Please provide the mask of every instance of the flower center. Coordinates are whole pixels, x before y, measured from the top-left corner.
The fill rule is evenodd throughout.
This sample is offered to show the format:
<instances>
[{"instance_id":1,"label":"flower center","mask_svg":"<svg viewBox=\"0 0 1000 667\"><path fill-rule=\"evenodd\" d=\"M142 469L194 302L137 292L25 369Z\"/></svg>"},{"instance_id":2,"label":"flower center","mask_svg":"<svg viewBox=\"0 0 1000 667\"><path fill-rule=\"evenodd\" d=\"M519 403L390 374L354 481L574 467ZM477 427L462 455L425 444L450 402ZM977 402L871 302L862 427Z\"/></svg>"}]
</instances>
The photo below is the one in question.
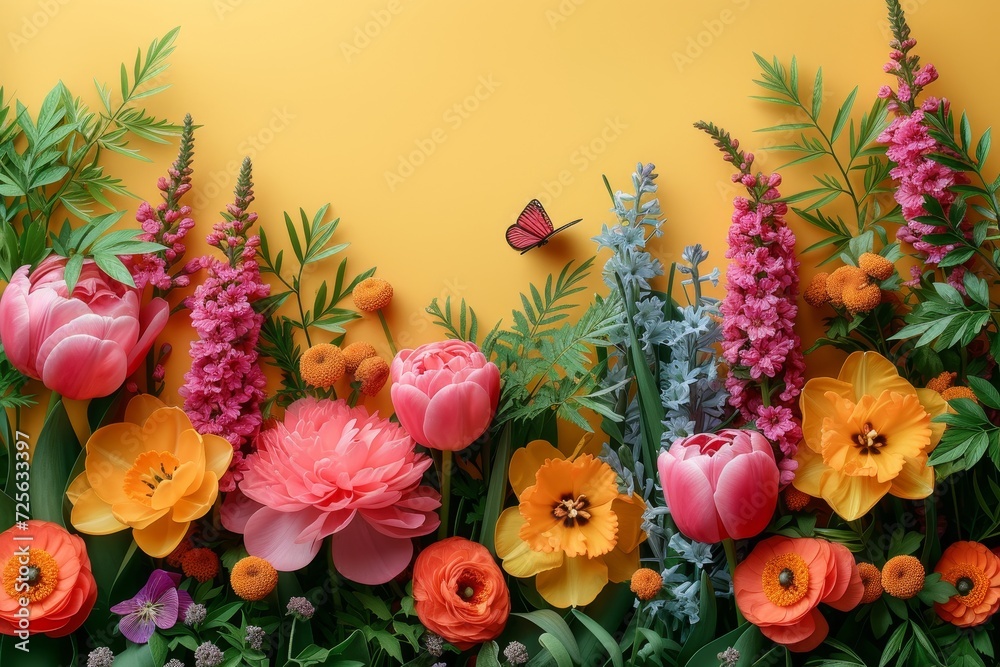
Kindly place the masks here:
<instances>
[{"instance_id":1,"label":"flower center","mask_svg":"<svg viewBox=\"0 0 1000 667\"><path fill-rule=\"evenodd\" d=\"M885 436L879 433L875 430L870 422L865 422L861 428L860 432L855 435L855 445L863 455L868 454L876 455L880 453L880 448L886 444Z\"/></svg>"},{"instance_id":2,"label":"flower center","mask_svg":"<svg viewBox=\"0 0 1000 667\"><path fill-rule=\"evenodd\" d=\"M467 569L462 572L458 579L456 587L456 591L461 600L466 603L472 605L479 605L485 603L490 593L490 586L486 579L481 573L474 570Z\"/></svg>"},{"instance_id":3,"label":"flower center","mask_svg":"<svg viewBox=\"0 0 1000 667\"><path fill-rule=\"evenodd\" d=\"M142 622L154 622L162 609L164 605L150 601L145 601L140 604L138 609L134 612Z\"/></svg>"},{"instance_id":4,"label":"flower center","mask_svg":"<svg viewBox=\"0 0 1000 667\"><path fill-rule=\"evenodd\" d=\"M577 525L586 525L592 516L587 510L590 504L585 495L580 495L575 499L570 496L563 496L561 500L553 505L552 514L555 518L561 520L564 526L571 528Z\"/></svg>"},{"instance_id":5,"label":"flower center","mask_svg":"<svg viewBox=\"0 0 1000 667\"><path fill-rule=\"evenodd\" d=\"M762 575L763 592L770 602L781 607L789 606L799 601L807 594L809 585L809 571L807 563L797 553L787 553L773 557L765 564Z\"/></svg>"},{"instance_id":6,"label":"flower center","mask_svg":"<svg viewBox=\"0 0 1000 667\"><path fill-rule=\"evenodd\" d=\"M152 497L159 485L166 480L171 480L180 462L175 456L168 452L155 452L151 451L144 453L137 457L133 466L126 474L124 480L124 491L132 499L147 506L151 505Z\"/></svg>"},{"instance_id":7,"label":"flower center","mask_svg":"<svg viewBox=\"0 0 1000 667\"><path fill-rule=\"evenodd\" d=\"M968 563L963 563L944 574L943 579L952 583L958 590L957 600L967 607L976 607L981 604L990 588L990 580L980 568Z\"/></svg>"},{"instance_id":8,"label":"flower center","mask_svg":"<svg viewBox=\"0 0 1000 667\"><path fill-rule=\"evenodd\" d=\"M13 599L26 598L31 602L36 602L45 598L54 591L58 583L59 566L57 561L46 551L39 549L29 549L28 554L16 554L9 559L2 573L2 582L5 592Z\"/></svg>"}]
</instances>

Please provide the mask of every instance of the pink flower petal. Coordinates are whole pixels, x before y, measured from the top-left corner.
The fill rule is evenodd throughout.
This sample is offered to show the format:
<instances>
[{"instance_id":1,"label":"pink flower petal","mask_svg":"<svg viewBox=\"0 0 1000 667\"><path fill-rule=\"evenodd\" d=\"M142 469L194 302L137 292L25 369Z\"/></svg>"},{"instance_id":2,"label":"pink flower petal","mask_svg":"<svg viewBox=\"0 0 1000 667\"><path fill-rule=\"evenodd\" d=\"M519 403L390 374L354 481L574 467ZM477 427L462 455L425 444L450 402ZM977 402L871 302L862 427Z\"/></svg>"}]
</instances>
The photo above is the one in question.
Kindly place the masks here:
<instances>
[{"instance_id":1,"label":"pink flower petal","mask_svg":"<svg viewBox=\"0 0 1000 667\"><path fill-rule=\"evenodd\" d=\"M62 339L41 362L43 385L71 399L82 400L109 395L123 383L126 377L126 358L124 350L116 343L96 338L90 335L80 334Z\"/></svg>"},{"instance_id":2,"label":"pink flower petal","mask_svg":"<svg viewBox=\"0 0 1000 667\"><path fill-rule=\"evenodd\" d=\"M487 392L477 384L465 383L446 387L436 394L430 401L424 418L423 427L427 442L416 441L433 448L453 451L462 449L468 446L484 433L489 426L492 416L492 409Z\"/></svg>"},{"instance_id":3,"label":"pink flower petal","mask_svg":"<svg viewBox=\"0 0 1000 667\"><path fill-rule=\"evenodd\" d=\"M247 550L250 554L268 560L278 571L294 571L302 568L309 564L319 551L323 537L299 542L302 535L316 519L316 512L303 511L297 512L281 512L264 506L252 515L244 527L244 539Z\"/></svg>"},{"instance_id":4,"label":"pink flower petal","mask_svg":"<svg viewBox=\"0 0 1000 667\"><path fill-rule=\"evenodd\" d=\"M716 484L714 496L714 505L729 537L740 539L755 537L763 531L770 521L776 507L779 485L779 473L772 456L760 451L738 456L723 469Z\"/></svg>"},{"instance_id":5,"label":"pink flower petal","mask_svg":"<svg viewBox=\"0 0 1000 667\"><path fill-rule=\"evenodd\" d=\"M381 534L359 516L344 529L332 537L332 556L334 564L341 575L350 580L361 584L374 585L386 583L401 573L410 562L413 554L412 539L391 537Z\"/></svg>"}]
</instances>

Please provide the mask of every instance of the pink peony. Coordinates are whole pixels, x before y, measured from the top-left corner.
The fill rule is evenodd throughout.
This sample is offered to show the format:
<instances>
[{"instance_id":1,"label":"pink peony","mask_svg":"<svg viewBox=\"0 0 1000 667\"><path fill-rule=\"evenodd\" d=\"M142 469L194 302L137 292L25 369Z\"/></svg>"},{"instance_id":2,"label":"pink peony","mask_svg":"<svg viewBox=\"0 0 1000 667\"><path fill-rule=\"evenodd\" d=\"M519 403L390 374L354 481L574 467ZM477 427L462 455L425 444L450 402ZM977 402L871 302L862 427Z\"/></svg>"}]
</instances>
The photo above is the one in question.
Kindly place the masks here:
<instances>
[{"instance_id":1,"label":"pink peony","mask_svg":"<svg viewBox=\"0 0 1000 667\"><path fill-rule=\"evenodd\" d=\"M665 499L678 529L689 538L706 543L715 543L727 538L742 539L755 537L766 528L775 510L779 488L779 472L770 441L758 432L745 430L724 430L716 434L697 434L677 441L659 456L658 468Z\"/></svg>"},{"instance_id":2,"label":"pink peony","mask_svg":"<svg viewBox=\"0 0 1000 667\"><path fill-rule=\"evenodd\" d=\"M369 585L387 583L409 564L413 553L412 539L432 532L440 525L436 512L441 500L437 491L419 484L423 474L433 463L427 455L415 453L413 440L398 426L340 400L304 398L287 407L284 422L259 434L257 451L247 456L245 474L238 488L245 497L231 496L223 506L222 519L226 528L243 534L249 554L268 560L279 571L293 571L306 566L317 554L324 538L333 534L332 557L338 572L350 580Z\"/></svg>"},{"instance_id":3,"label":"pink peony","mask_svg":"<svg viewBox=\"0 0 1000 667\"><path fill-rule=\"evenodd\" d=\"M169 315L169 306L163 299L155 298L142 307L138 290L112 279L90 259L85 260L73 292L69 295L64 277L66 258L54 255L45 259L29 276L29 266L18 268L0 299L0 339L9 360L23 374L42 381L46 387L70 399L82 400L105 396L116 390L140 366L156 337L165 326Z\"/></svg>"},{"instance_id":4,"label":"pink peony","mask_svg":"<svg viewBox=\"0 0 1000 667\"><path fill-rule=\"evenodd\" d=\"M401 350L391 364L391 397L398 421L419 444L435 449L454 451L467 447L487 430L495 413L500 394L500 373L496 365L488 361L475 344L456 339L423 345L414 350Z\"/></svg>"}]
</instances>

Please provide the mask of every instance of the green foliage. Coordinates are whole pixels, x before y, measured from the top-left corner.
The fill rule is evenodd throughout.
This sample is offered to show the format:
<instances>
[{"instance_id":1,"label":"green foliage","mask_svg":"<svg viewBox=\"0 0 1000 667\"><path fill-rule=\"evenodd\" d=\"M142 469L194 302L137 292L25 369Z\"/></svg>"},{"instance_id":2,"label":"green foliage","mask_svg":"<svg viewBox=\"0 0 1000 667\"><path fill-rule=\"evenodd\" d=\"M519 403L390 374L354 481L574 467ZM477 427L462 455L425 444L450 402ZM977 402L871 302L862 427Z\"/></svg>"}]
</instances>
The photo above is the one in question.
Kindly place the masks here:
<instances>
[{"instance_id":1,"label":"green foliage","mask_svg":"<svg viewBox=\"0 0 1000 667\"><path fill-rule=\"evenodd\" d=\"M329 207L327 203L310 218L303 209L299 211L301 235L287 212L284 216L286 233L297 267L286 273L284 249L273 255L265 229L260 229L260 265L262 274L273 274L285 288L258 302L257 307L265 316L260 339L260 349L282 373L282 387L267 400L265 414L275 405L285 406L310 392L298 373L302 351L296 340L296 332L301 330L308 346L312 346L312 335L318 330L336 335L332 342L339 343L343 338L346 324L361 317L356 311L339 306L341 302L349 296L358 283L374 274L374 267L348 279L347 258L340 260L331 289L323 279L311 297L306 295L304 284L308 273L313 273L322 262L346 249L349 243L333 243L333 236L339 226L340 218L324 223ZM278 313L279 309L292 296L297 307L297 317Z\"/></svg>"},{"instance_id":2,"label":"green foliage","mask_svg":"<svg viewBox=\"0 0 1000 667\"><path fill-rule=\"evenodd\" d=\"M890 340L901 340L916 338L914 345L918 348L927 345L938 351L957 346L967 346L990 324L996 311L991 307L988 287L985 281L970 272L965 274L963 281L969 300L965 299L957 289L948 283L934 282L929 289L921 291L919 302L905 319L907 325L891 336Z\"/></svg>"},{"instance_id":3,"label":"green foliage","mask_svg":"<svg viewBox=\"0 0 1000 667\"><path fill-rule=\"evenodd\" d=\"M952 473L972 468L988 452L996 465L1000 468L1000 428L992 423L980 405L968 398L956 398L949 402L954 411L937 416L932 421L948 424L939 444L930 455L928 465L939 466L946 463L950 464L947 469Z\"/></svg>"},{"instance_id":4,"label":"green foliage","mask_svg":"<svg viewBox=\"0 0 1000 667\"><path fill-rule=\"evenodd\" d=\"M504 377L495 428L509 421L523 424L552 414L590 432L594 429L580 412L586 408L612 420L621 419L610 405L610 395L616 387L602 389L598 386L605 365L593 362L594 347L607 345L607 337L617 325L617 307L613 299L596 299L574 324L568 321L570 311L578 305L568 298L586 289L585 281L594 260L589 258L574 268L572 262L568 263L557 277L549 276L543 289L530 285L528 295L520 294L523 310L513 310L513 327L505 330L494 330L483 343L484 351L492 354Z\"/></svg>"},{"instance_id":5,"label":"green foliage","mask_svg":"<svg viewBox=\"0 0 1000 667\"><path fill-rule=\"evenodd\" d=\"M775 57L770 62L757 54L753 54L762 71L761 78L754 82L769 93L754 98L771 103L793 107L805 120L781 124L759 130L763 132L799 132L799 139L793 143L776 146L771 149L799 155L779 168L828 158L836 168L836 173L814 176L819 186L784 198L787 203L808 202L806 206L792 209L801 219L825 231L826 237L803 252L807 252L831 246L834 252L823 262L829 261L847 247L853 237L870 230L877 234L884 244L889 242L884 223L898 218L898 205L884 211L878 196L891 191L885 185L891 165L884 155L884 148L876 143L877 137L886 126L888 113L885 101L878 98L856 124L852 113L858 89L854 87L837 111L831 125L820 123L823 104L823 82L822 69L818 69L808 100L800 92L798 64L793 56L788 70ZM841 217L824 213L821 209L839 200L843 196L849 198L856 218L853 230ZM842 140L846 128L848 141L847 150L843 151Z\"/></svg>"},{"instance_id":6,"label":"green foliage","mask_svg":"<svg viewBox=\"0 0 1000 667\"><path fill-rule=\"evenodd\" d=\"M445 300L443 309L437 298L432 299L430 305L424 310L433 317L433 323L444 329L448 338L475 343L479 343L479 325L477 316L474 310L468 306L464 298L461 299L458 311L458 321L456 322L452 306L450 294ZM495 342L500 323L498 322L486 336L485 341ZM491 350L481 348L487 356Z\"/></svg>"},{"instance_id":7,"label":"green foliage","mask_svg":"<svg viewBox=\"0 0 1000 667\"><path fill-rule=\"evenodd\" d=\"M0 409L24 407L30 407L36 403L33 395L24 393L24 388L28 380L23 374L11 365L0 344Z\"/></svg>"},{"instance_id":8,"label":"green foliage","mask_svg":"<svg viewBox=\"0 0 1000 667\"><path fill-rule=\"evenodd\" d=\"M22 103L16 102L14 115L0 88L0 277L8 281L14 269L25 264L35 264L47 254L46 237L56 214L62 210L89 224L95 205L114 210L108 195L129 195L120 180L107 175L99 162L102 151L106 150L145 160L129 143L135 138L160 143L179 133L180 127L148 115L136 102L167 89L167 85L154 85L165 70L179 29L175 28L152 42L144 54L140 50L131 69L121 65L119 97L113 96L107 86L97 85L102 105L100 111L92 112L60 82L44 99L35 118ZM116 244L101 246L102 263L117 269L106 257Z\"/></svg>"}]
</instances>

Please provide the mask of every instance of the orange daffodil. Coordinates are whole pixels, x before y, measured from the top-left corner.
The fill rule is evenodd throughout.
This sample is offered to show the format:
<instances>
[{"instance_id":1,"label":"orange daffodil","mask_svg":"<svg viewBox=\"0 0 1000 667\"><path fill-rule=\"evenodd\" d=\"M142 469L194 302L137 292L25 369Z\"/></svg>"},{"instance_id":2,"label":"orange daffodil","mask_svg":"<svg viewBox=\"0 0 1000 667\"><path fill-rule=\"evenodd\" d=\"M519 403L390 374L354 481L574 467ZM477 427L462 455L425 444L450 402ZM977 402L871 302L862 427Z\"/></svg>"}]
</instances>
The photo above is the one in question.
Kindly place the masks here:
<instances>
[{"instance_id":1,"label":"orange daffodil","mask_svg":"<svg viewBox=\"0 0 1000 667\"><path fill-rule=\"evenodd\" d=\"M939 441L946 425L932 422L932 418L945 412L948 404L933 390L915 388L899 375L892 363L875 352L855 352L845 361L838 378L816 378L807 382L801 394L804 446L800 446L796 458L799 465L793 485L802 492L822 498L845 520L854 520L864 515L887 493L905 499L921 499L930 495L934 487L934 469L927 465L928 456Z\"/></svg>"},{"instance_id":2,"label":"orange daffodil","mask_svg":"<svg viewBox=\"0 0 1000 667\"><path fill-rule=\"evenodd\" d=\"M496 529L496 550L509 574L522 578L536 576L536 587L543 598L555 607L579 606L591 603L608 582L628 581L639 565L639 545L645 538L641 525L645 504L639 496L619 494L615 473L608 464L587 453L568 460L563 453L545 441L535 440L513 454L509 468L511 484L520 504L505 510L499 518Z\"/></svg>"},{"instance_id":3,"label":"orange daffodil","mask_svg":"<svg viewBox=\"0 0 1000 667\"><path fill-rule=\"evenodd\" d=\"M71 484L66 494L73 505L71 521L76 529L86 534L103 535L130 529L139 548L152 557L166 557L179 545L187 533L191 522L205 515L212 507L218 495L218 480L227 470L233 454L232 445L220 436L198 434L182 409L166 406L151 395L138 395L128 403L124 422L112 424L95 431L86 444L85 470Z\"/></svg>"}]
</instances>

